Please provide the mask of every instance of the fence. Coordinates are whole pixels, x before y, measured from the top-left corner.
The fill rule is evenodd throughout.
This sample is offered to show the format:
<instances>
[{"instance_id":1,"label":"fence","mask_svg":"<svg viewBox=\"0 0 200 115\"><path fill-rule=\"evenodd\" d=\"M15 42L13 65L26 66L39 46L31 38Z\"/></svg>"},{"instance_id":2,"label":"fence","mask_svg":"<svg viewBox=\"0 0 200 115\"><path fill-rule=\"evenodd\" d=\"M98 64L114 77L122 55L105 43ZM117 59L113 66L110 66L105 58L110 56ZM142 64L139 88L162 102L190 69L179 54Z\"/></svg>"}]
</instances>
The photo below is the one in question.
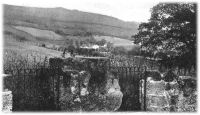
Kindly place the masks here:
<instances>
[{"instance_id":1,"label":"fence","mask_svg":"<svg viewBox=\"0 0 200 115\"><path fill-rule=\"evenodd\" d=\"M45 111L45 110L49 111L56 110L56 105L54 99L55 96L53 87L56 77L56 73L57 75L58 71L57 69L45 68L34 68L30 69L24 69L7 71L6 75L7 74L9 75L4 81L4 88L6 88L12 91L13 97L13 111Z\"/></svg>"}]
</instances>

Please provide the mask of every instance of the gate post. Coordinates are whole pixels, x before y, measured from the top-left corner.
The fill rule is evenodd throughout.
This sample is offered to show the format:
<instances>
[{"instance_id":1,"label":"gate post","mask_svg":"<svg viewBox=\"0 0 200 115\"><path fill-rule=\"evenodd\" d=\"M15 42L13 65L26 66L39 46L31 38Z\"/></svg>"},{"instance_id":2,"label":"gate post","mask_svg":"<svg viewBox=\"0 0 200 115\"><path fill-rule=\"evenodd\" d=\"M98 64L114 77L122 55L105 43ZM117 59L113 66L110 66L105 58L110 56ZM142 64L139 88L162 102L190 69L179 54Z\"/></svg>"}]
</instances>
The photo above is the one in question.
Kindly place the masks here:
<instances>
[{"instance_id":1,"label":"gate post","mask_svg":"<svg viewBox=\"0 0 200 115\"><path fill-rule=\"evenodd\" d=\"M144 111L146 111L146 80L147 82L146 77L146 70L144 73L144 78L143 76L144 80Z\"/></svg>"}]
</instances>

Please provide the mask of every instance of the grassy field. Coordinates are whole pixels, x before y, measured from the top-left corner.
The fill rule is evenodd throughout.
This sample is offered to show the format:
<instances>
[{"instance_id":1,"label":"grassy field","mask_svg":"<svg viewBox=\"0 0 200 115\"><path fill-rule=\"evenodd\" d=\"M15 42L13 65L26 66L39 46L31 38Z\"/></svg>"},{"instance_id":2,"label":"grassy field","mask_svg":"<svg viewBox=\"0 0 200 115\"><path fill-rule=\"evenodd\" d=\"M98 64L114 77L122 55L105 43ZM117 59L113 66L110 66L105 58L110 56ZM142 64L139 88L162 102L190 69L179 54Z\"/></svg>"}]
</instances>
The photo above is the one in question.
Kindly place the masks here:
<instances>
[{"instance_id":1,"label":"grassy field","mask_svg":"<svg viewBox=\"0 0 200 115\"><path fill-rule=\"evenodd\" d=\"M4 68L8 68L10 65L10 67L14 67L18 68L17 66L19 65L24 67L28 65L29 66L35 65L35 62L37 65L41 65L44 61L45 58L56 57L61 57L62 52L61 52L54 50L49 49L42 47L37 46L37 44L33 41L25 40L19 41L19 38L12 34L13 35L4 34L3 53L3 60Z\"/></svg>"},{"instance_id":2,"label":"grassy field","mask_svg":"<svg viewBox=\"0 0 200 115\"><path fill-rule=\"evenodd\" d=\"M52 44L60 45L64 45L63 44L66 38L67 39L74 39L79 40L77 39L81 39L83 40L88 38L83 36L82 37L80 36L69 36L71 35L66 36L62 36L50 30L43 30L31 27L19 26L14 26L14 28L20 31L27 32L25 33L30 35L28 36L32 36L36 38L37 38L37 40ZM133 44L132 41L131 41L127 39L123 39L118 37L106 36L94 35L94 38L98 41L102 40L103 39L104 39L109 42L113 43L114 47L121 46L125 47L128 50L132 49L134 47L138 45Z\"/></svg>"},{"instance_id":3,"label":"grassy field","mask_svg":"<svg viewBox=\"0 0 200 115\"><path fill-rule=\"evenodd\" d=\"M121 46L125 47L127 50L133 49L131 48L138 46L134 44L133 45L132 41L129 40L116 37L106 36L96 36L98 35L94 36L94 37L96 40L100 40L104 39L109 42L113 43L114 47Z\"/></svg>"},{"instance_id":4,"label":"grassy field","mask_svg":"<svg viewBox=\"0 0 200 115\"><path fill-rule=\"evenodd\" d=\"M28 33L33 36L46 39L53 40L61 40L64 38L60 35L59 35L52 31L48 30L43 30L35 28L29 27L19 26L15 26L16 29L27 32Z\"/></svg>"}]
</instances>

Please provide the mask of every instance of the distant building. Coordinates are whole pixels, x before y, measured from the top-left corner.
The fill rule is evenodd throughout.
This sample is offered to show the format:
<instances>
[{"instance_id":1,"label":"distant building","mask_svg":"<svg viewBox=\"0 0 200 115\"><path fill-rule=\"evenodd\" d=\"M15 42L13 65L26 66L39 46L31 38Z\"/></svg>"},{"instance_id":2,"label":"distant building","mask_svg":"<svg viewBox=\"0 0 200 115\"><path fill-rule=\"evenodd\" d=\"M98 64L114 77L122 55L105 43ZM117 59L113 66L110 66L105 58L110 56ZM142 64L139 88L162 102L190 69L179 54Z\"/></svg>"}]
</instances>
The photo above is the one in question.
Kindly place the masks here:
<instances>
[{"instance_id":1,"label":"distant building","mask_svg":"<svg viewBox=\"0 0 200 115\"><path fill-rule=\"evenodd\" d=\"M99 45L93 45L89 46L80 46L80 48L85 49L93 49L98 50L99 49Z\"/></svg>"}]
</instances>

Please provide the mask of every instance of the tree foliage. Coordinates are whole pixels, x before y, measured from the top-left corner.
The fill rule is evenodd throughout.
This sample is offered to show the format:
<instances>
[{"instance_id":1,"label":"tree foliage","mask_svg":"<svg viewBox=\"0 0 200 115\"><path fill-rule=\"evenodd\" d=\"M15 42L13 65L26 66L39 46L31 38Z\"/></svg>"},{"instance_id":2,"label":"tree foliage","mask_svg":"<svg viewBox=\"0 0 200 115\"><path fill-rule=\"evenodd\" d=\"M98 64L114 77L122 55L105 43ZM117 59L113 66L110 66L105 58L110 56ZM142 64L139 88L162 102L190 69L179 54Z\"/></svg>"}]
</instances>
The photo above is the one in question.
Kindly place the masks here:
<instances>
[{"instance_id":1,"label":"tree foliage","mask_svg":"<svg viewBox=\"0 0 200 115\"><path fill-rule=\"evenodd\" d=\"M96 44L102 46L105 44L106 44L107 41L105 39L101 39L99 42L98 40Z\"/></svg>"},{"instance_id":2,"label":"tree foliage","mask_svg":"<svg viewBox=\"0 0 200 115\"><path fill-rule=\"evenodd\" d=\"M175 66L182 66L186 65L189 67L193 65L195 67L196 59L196 23L196 6L197 8L196 4L192 3L159 3L151 9L151 17L147 23L141 23L138 28L139 32L135 35L134 34L133 39L135 44L140 44L142 49L146 52L150 52L156 56L166 61L174 62L176 62L172 64Z\"/></svg>"},{"instance_id":3,"label":"tree foliage","mask_svg":"<svg viewBox=\"0 0 200 115\"><path fill-rule=\"evenodd\" d=\"M125 48L121 46L117 46L119 47L115 47L112 51L113 54L118 55L123 55L127 54L127 52Z\"/></svg>"}]
</instances>

